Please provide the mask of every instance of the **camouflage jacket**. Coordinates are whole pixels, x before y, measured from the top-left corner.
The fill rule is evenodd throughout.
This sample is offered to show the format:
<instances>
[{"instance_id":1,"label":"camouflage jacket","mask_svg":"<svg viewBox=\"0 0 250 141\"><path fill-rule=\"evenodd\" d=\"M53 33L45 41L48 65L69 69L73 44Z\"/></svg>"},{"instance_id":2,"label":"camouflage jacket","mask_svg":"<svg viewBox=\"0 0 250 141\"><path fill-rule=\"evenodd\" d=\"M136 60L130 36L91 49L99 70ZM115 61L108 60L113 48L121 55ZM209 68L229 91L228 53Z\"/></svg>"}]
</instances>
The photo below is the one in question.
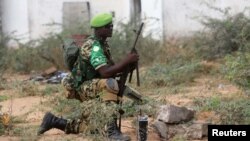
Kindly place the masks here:
<instances>
[{"instance_id":1,"label":"camouflage jacket","mask_svg":"<svg viewBox=\"0 0 250 141\"><path fill-rule=\"evenodd\" d=\"M74 87L76 88L80 86L84 81L93 79L94 78L99 78L100 76L97 70L101 67L105 65L112 65L114 64L110 52L110 48L107 42L101 43L96 37L92 36L88 38L80 48L80 53L77 61L76 62L74 69L72 71L72 76L74 80Z\"/></svg>"}]
</instances>

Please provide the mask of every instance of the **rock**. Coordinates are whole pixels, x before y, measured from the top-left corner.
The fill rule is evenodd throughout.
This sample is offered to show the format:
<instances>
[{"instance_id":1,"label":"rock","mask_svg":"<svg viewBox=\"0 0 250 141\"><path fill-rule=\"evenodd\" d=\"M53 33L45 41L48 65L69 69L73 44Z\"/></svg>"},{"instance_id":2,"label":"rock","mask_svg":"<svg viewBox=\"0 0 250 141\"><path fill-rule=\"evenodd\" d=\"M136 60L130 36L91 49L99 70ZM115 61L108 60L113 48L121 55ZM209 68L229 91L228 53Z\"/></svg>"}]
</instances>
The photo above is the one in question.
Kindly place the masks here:
<instances>
[{"instance_id":1,"label":"rock","mask_svg":"<svg viewBox=\"0 0 250 141\"><path fill-rule=\"evenodd\" d=\"M157 120L162 121L166 123L179 123L184 121L185 122L190 121L194 116L195 112L192 110L190 110L185 107L179 107L172 105L164 105L163 107L162 105L158 115Z\"/></svg>"},{"instance_id":2,"label":"rock","mask_svg":"<svg viewBox=\"0 0 250 141\"><path fill-rule=\"evenodd\" d=\"M167 139L167 134L168 130L166 124L163 122L159 121L155 121L152 126L155 128L161 138L166 139Z\"/></svg>"},{"instance_id":3,"label":"rock","mask_svg":"<svg viewBox=\"0 0 250 141\"><path fill-rule=\"evenodd\" d=\"M188 139L202 139L202 138L207 136L208 132L208 125L209 123L207 122L197 121L195 122L191 125L187 127L187 130L186 135Z\"/></svg>"}]
</instances>

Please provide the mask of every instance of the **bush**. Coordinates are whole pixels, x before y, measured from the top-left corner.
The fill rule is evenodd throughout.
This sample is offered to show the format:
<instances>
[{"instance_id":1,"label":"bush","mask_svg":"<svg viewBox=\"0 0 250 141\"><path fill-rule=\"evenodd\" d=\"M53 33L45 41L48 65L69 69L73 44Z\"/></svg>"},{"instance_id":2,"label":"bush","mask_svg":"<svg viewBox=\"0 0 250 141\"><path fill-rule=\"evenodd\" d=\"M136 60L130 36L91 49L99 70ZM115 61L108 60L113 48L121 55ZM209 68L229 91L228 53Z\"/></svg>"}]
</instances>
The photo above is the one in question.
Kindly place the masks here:
<instances>
[{"instance_id":1,"label":"bush","mask_svg":"<svg viewBox=\"0 0 250 141\"><path fill-rule=\"evenodd\" d=\"M142 78L143 80L142 81L148 86L154 87L171 86L182 84L184 83L193 81L193 80L199 73L201 69L201 67L200 63L195 61L191 62L187 62L182 60L183 61L173 61L172 63L164 64L157 64L148 69L145 74L143 74Z\"/></svg>"},{"instance_id":2,"label":"bush","mask_svg":"<svg viewBox=\"0 0 250 141\"><path fill-rule=\"evenodd\" d=\"M230 14L229 10L231 10L227 8L225 9L213 8L215 7L209 7L219 12L223 15L222 18L216 18L207 16L203 16L202 20L200 21L205 27L205 32L197 33L196 47L199 48L200 52L204 58L208 59L212 59L219 58L236 51L240 51L242 52L249 51L250 31L250 21L249 17L244 14L244 11L240 13L234 15Z\"/></svg>"},{"instance_id":3,"label":"bush","mask_svg":"<svg viewBox=\"0 0 250 141\"><path fill-rule=\"evenodd\" d=\"M11 70L15 72L29 73L32 71L42 71L52 66L54 66L58 68L59 69L66 70L66 66L65 68L63 58L62 51L63 51L61 47L62 47L63 40L67 38L72 38L72 35L88 35L90 32L90 28L88 28L84 27L88 24L83 24L85 25L81 25L78 27L73 27L66 29L59 33L50 33L45 37L35 40L33 40L23 44L19 43L20 48L18 49L11 49L9 50L9 54L7 57L8 62L8 66L7 67ZM46 26L54 26L54 24L49 24Z\"/></svg>"},{"instance_id":4,"label":"bush","mask_svg":"<svg viewBox=\"0 0 250 141\"><path fill-rule=\"evenodd\" d=\"M250 112L249 107L250 109L250 103L248 98L244 98L228 99L224 99L214 96L215 97L205 98L196 98L195 100L195 104L198 108L199 110L204 111L215 111L219 116L222 124L249 124L250 122Z\"/></svg>"},{"instance_id":5,"label":"bush","mask_svg":"<svg viewBox=\"0 0 250 141\"><path fill-rule=\"evenodd\" d=\"M150 98L146 96L143 96L143 98L142 102L139 103L135 101L130 100L126 100L122 105L122 109L123 109L125 113L124 113L123 117L135 117L141 113L143 115L148 115L150 117L155 117L156 115L157 110L160 104L161 106L162 102L158 101L156 103L155 99Z\"/></svg>"},{"instance_id":6,"label":"bush","mask_svg":"<svg viewBox=\"0 0 250 141\"><path fill-rule=\"evenodd\" d=\"M50 34L46 37L35 40L29 42L24 44L20 44L20 49L10 50L10 54L8 57L9 62L8 68L16 72L20 72L29 73L32 71L37 71L44 70L52 66L54 66L59 69L66 70L66 67L64 65L62 50L62 43L64 39L68 38L72 38L72 35L76 34L77 35L90 35L90 28L82 27L75 27L75 28L63 30L61 33L55 34ZM127 24L120 24L119 30L113 31L113 36L110 40L110 45L112 49L111 52L115 60L118 60L124 57L124 53L130 51L134 42L136 35L133 31L134 30L131 25L131 22ZM153 40L150 36L144 37L140 36L138 40L136 47L138 51L141 56L141 60L140 64L148 64L152 63L160 47L160 41Z\"/></svg>"},{"instance_id":7,"label":"bush","mask_svg":"<svg viewBox=\"0 0 250 141\"><path fill-rule=\"evenodd\" d=\"M2 76L7 67L7 49L5 45L9 38L0 34L0 81L2 78Z\"/></svg>"},{"instance_id":8,"label":"bush","mask_svg":"<svg viewBox=\"0 0 250 141\"><path fill-rule=\"evenodd\" d=\"M9 54L8 68L12 71L17 72L28 73L32 71L33 70L39 70L43 68L41 64L45 65L47 66L48 64L40 59L37 52L37 49L30 47L22 47L18 49L10 49L9 52L10 56Z\"/></svg>"},{"instance_id":9,"label":"bush","mask_svg":"<svg viewBox=\"0 0 250 141\"><path fill-rule=\"evenodd\" d=\"M225 64L222 69L222 73L225 75L225 79L226 78L233 82L239 86L246 90L249 90L250 88L250 53L237 53L234 55L227 55L225 58Z\"/></svg>"},{"instance_id":10,"label":"bush","mask_svg":"<svg viewBox=\"0 0 250 141\"><path fill-rule=\"evenodd\" d=\"M88 125L84 131L84 134L89 136L93 136L93 134L91 134L91 132L96 131L101 134L94 135L95 137L100 138L98 137L103 138L104 132L105 134L104 128L106 124L112 120L112 116L117 113L117 107L116 103L111 103L108 107L107 104L102 102L98 99L94 99L86 101L80 102L79 100L73 99L64 99L60 97L55 97L55 98L51 100L55 102L52 102L55 104L53 109L55 110L62 115L65 115L64 118L69 119L83 119L86 124Z\"/></svg>"}]
</instances>

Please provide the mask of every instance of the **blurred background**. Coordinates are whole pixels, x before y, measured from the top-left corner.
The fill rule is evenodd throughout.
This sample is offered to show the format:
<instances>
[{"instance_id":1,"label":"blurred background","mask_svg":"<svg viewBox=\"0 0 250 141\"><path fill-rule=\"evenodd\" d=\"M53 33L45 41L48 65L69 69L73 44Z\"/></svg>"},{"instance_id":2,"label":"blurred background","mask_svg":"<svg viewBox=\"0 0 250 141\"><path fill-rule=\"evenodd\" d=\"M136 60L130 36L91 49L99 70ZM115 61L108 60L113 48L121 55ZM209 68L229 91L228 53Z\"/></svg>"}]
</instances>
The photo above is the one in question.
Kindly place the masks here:
<instances>
[{"instance_id":1,"label":"blurred background","mask_svg":"<svg viewBox=\"0 0 250 141\"><path fill-rule=\"evenodd\" d=\"M196 119L207 121L218 124L250 124L250 103L249 99L250 91L250 1L245 0L123 0L0 0L0 101L10 100L11 94L15 97L46 96L51 96L50 101L40 104L45 107L54 101L58 102L49 107L61 114L71 111L68 105L72 104L76 108L75 101L71 103L60 96L65 92L61 86L48 85L44 86L27 81L23 82L21 78L41 73L51 67L67 72L63 59L62 43L67 38L81 39L93 33L89 23L94 14L104 12L112 13L114 20L113 38L108 39L115 62L120 60L131 48L136 36L134 30L138 29L141 22L145 23L143 30L136 47L140 56L139 66L141 83L141 87L137 87L132 83L131 85L135 87L147 98L146 105L153 105L170 103L194 108L197 112ZM137 113L134 104L130 102L124 105L128 117ZM22 127L15 135L20 135L29 138L32 134L32 139L37 140L33 132L22 132ZM148 114L153 115L155 108L151 108ZM36 127L28 128L33 131L39 126L36 123ZM23 122L26 116L20 116ZM0 128L0 134L4 128ZM41 117L35 120L40 121ZM14 76L15 80L11 80Z\"/></svg>"},{"instance_id":2,"label":"blurred background","mask_svg":"<svg viewBox=\"0 0 250 141\"><path fill-rule=\"evenodd\" d=\"M117 23L121 22L123 23L142 21L146 23L144 31L144 35L152 34L155 39L162 40L174 36L176 37L190 35L195 31L201 30L205 27L200 24L198 20L193 20L201 16L208 16L222 18L223 15L212 9L209 9L208 5L223 9L229 7L232 14L238 13L243 11L249 3L247 0L241 0L240 2L236 0L227 1L223 0L206 0L208 1L193 0L189 1L185 0L174 1L176 0L153 0L149 1L145 0L99 0L24 0L1 0L1 30L6 35L11 35L16 37L24 42L44 37L51 32L55 33L59 33L66 28L86 25L86 28L92 16L98 13L103 12L112 13Z\"/></svg>"}]
</instances>

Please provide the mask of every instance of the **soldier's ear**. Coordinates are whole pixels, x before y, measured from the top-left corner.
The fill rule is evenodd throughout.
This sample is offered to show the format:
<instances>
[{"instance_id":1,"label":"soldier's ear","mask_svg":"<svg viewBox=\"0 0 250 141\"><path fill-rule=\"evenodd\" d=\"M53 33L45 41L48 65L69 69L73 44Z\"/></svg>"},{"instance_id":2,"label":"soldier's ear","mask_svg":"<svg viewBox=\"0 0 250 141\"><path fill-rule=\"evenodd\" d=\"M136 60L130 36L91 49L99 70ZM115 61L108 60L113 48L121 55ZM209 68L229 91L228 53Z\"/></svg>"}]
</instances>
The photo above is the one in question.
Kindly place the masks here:
<instances>
[{"instance_id":1,"label":"soldier's ear","mask_svg":"<svg viewBox=\"0 0 250 141\"><path fill-rule=\"evenodd\" d=\"M97 34L99 34L103 31L99 28L95 28L95 33Z\"/></svg>"}]
</instances>

